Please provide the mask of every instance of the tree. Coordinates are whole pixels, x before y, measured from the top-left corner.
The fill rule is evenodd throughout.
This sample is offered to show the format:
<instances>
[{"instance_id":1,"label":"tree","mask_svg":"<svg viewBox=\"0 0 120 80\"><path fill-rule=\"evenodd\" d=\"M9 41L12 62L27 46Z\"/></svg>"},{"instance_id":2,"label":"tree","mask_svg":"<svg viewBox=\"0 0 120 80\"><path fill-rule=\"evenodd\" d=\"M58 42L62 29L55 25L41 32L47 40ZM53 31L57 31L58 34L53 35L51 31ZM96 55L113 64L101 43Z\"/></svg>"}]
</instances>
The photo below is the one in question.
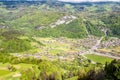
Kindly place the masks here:
<instances>
[{"instance_id":1,"label":"tree","mask_svg":"<svg viewBox=\"0 0 120 80\"><path fill-rule=\"evenodd\" d=\"M20 79L23 80L37 80L37 77L35 71L32 69L28 69L26 70L22 70L21 73L22 74Z\"/></svg>"},{"instance_id":2,"label":"tree","mask_svg":"<svg viewBox=\"0 0 120 80\"><path fill-rule=\"evenodd\" d=\"M112 62L108 64L107 62L105 66L106 77L111 80L120 80L120 60L113 60Z\"/></svg>"}]
</instances>

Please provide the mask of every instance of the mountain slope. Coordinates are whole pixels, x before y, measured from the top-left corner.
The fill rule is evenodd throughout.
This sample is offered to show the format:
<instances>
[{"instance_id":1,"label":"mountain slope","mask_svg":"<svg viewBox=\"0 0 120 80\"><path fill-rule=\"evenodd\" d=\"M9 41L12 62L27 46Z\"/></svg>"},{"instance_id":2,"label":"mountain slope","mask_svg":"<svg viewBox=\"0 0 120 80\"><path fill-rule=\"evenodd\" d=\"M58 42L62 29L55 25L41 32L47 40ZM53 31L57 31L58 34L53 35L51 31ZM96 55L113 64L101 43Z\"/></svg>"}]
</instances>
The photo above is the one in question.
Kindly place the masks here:
<instances>
[{"instance_id":1,"label":"mountain slope","mask_svg":"<svg viewBox=\"0 0 120 80\"><path fill-rule=\"evenodd\" d=\"M63 24L58 26L54 28L48 28L38 31L37 35L38 33L38 36L45 37L61 37L76 38L82 38L87 37L88 34L87 33L85 29L85 25L83 24L82 19L79 19L75 20L72 22L68 24Z\"/></svg>"}]
</instances>

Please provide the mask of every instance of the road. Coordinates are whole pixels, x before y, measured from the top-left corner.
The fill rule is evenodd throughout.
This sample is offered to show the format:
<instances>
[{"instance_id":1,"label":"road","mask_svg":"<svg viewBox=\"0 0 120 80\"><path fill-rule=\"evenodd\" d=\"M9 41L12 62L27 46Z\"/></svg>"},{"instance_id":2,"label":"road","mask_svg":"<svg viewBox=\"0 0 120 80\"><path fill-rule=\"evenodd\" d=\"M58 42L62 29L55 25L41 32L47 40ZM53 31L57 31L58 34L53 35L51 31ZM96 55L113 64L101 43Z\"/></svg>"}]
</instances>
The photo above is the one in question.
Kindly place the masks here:
<instances>
[{"instance_id":1,"label":"road","mask_svg":"<svg viewBox=\"0 0 120 80\"><path fill-rule=\"evenodd\" d=\"M89 50L82 53L79 53L79 55L81 55L85 58L86 58L85 55L86 54L94 54L102 56L109 57L115 59L120 59L120 57L111 55L112 54L107 53L103 53L95 52L95 50L97 50L99 45L100 45L102 40L103 40L106 35L104 36L103 36L98 40L97 41L95 45L90 49Z\"/></svg>"}]
</instances>

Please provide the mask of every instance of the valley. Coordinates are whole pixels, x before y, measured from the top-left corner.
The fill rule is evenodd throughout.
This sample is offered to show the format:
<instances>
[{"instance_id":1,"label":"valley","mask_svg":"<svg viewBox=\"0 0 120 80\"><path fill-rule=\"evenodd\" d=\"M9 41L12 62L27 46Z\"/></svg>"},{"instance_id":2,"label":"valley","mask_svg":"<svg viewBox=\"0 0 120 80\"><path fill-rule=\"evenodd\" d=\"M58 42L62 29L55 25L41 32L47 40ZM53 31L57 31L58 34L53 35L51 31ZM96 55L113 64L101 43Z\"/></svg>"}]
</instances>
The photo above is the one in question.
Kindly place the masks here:
<instances>
[{"instance_id":1,"label":"valley","mask_svg":"<svg viewBox=\"0 0 120 80\"><path fill-rule=\"evenodd\" d=\"M119 80L120 78L120 2L96 2L74 3L65 2L50 0L40 1L0 1L0 80Z\"/></svg>"}]
</instances>

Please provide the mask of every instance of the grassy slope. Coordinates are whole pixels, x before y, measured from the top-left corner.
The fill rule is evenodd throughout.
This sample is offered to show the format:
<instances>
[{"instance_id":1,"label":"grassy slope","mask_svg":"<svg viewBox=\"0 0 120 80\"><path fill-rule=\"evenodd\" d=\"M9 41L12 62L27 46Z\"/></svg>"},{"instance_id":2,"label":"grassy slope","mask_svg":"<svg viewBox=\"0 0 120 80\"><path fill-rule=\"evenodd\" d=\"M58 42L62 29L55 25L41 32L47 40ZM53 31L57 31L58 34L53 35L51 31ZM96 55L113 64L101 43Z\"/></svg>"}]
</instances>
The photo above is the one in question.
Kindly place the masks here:
<instances>
[{"instance_id":1,"label":"grassy slope","mask_svg":"<svg viewBox=\"0 0 120 80\"><path fill-rule=\"evenodd\" d=\"M79 19L75 20L72 22L68 24L64 24L60 25L57 27L53 28L49 28L38 31L38 36L45 37L52 37L50 36L55 37L61 37L76 38L83 38L87 36L87 33L85 29L85 25L83 24L82 19Z\"/></svg>"},{"instance_id":2,"label":"grassy slope","mask_svg":"<svg viewBox=\"0 0 120 80\"><path fill-rule=\"evenodd\" d=\"M26 14L25 14L19 18L16 19L10 22L11 26L15 28L21 29L22 28L27 29L28 27L28 29L32 28L33 29L37 26L47 26L51 23L54 22L62 16L63 15L57 12L42 11L40 11L36 10L38 11L34 10L30 12Z\"/></svg>"},{"instance_id":3,"label":"grassy slope","mask_svg":"<svg viewBox=\"0 0 120 80\"><path fill-rule=\"evenodd\" d=\"M8 63L4 63L6 64L0 63L0 80L2 79L3 80L19 80L19 77L13 77L13 75L14 75L21 72L22 70L30 68L33 66L37 66L36 65L30 64L20 63L22 64L15 64L11 66L13 66L18 70L14 72L8 70L7 67L12 64Z\"/></svg>"},{"instance_id":4,"label":"grassy slope","mask_svg":"<svg viewBox=\"0 0 120 80\"><path fill-rule=\"evenodd\" d=\"M0 76L2 76L6 75L10 73L10 71L4 70L0 70Z\"/></svg>"}]
</instances>

